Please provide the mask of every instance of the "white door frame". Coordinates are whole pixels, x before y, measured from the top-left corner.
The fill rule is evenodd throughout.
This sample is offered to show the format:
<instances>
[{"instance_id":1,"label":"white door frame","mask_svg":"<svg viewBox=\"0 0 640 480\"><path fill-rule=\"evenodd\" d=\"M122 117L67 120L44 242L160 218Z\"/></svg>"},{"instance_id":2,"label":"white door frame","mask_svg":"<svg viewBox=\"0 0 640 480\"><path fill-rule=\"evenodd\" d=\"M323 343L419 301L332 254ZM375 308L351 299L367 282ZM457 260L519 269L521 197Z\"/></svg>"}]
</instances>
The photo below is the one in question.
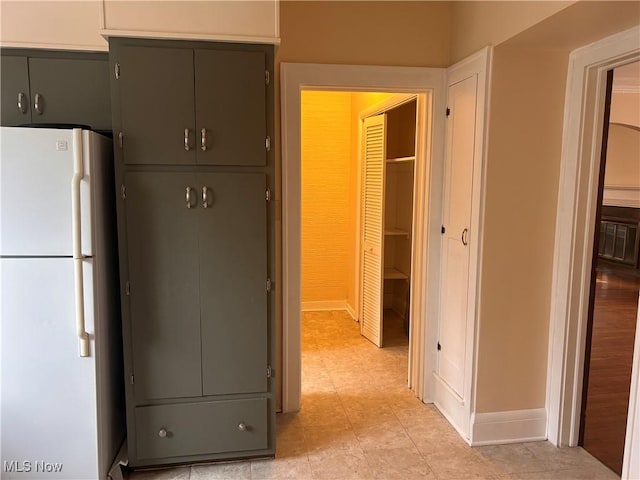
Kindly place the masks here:
<instances>
[{"instance_id":1,"label":"white door frame","mask_svg":"<svg viewBox=\"0 0 640 480\"><path fill-rule=\"evenodd\" d=\"M300 245L301 197L300 92L305 89L369 91L424 94L429 100L427 122L421 126L423 132L430 131L430 135L423 134L421 147L424 152L424 170L416 173L416 182L421 185L414 209L415 215L419 216L420 224L414 226L417 263L420 267L414 274L422 286L411 291L415 298L412 303L423 318L431 318L437 315L439 256L439 233L441 214L442 168L444 129L444 115L437 115L433 112L445 112L445 69L437 68L302 64L281 63L282 180L283 319L282 404L283 412L299 411L301 396L301 334L300 321L301 249ZM429 348L423 348L435 334L425 324L426 332L421 337L425 339L422 352L415 352L422 367L412 372L412 376L433 370ZM425 401L429 401L430 385L423 385L421 377L411 384L423 388L415 393Z\"/></svg>"},{"instance_id":2,"label":"white door frame","mask_svg":"<svg viewBox=\"0 0 640 480\"><path fill-rule=\"evenodd\" d=\"M576 446L579 434L586 332L599 175L606 80L606 70L640 59L640 27L635 27L573 51L570 56L565 105L563 140L556 229L550 325L546 407L548 413L547 438L557 446ZM636 418L627 433L627 438L639 428L640 416ZM631 384L638 386L639 365L635 364ZM637 391L631 391L631 400L637 402Z\"/></svg>"}]
</instances>

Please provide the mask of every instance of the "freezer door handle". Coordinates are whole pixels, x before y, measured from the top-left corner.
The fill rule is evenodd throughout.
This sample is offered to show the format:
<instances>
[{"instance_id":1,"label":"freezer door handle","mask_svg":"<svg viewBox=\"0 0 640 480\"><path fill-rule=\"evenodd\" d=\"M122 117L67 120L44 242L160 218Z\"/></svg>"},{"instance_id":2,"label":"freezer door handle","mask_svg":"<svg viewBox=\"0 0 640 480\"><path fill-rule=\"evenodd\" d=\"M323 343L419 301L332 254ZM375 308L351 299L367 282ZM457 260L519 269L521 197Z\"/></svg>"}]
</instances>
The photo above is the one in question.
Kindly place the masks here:
<instances>
[{"instance_id":1,"label":"freezer door handle","mask_svg":"<svg viewBox=\"0 0 640 480\"><path fill-rule=\"evenodd\" d=\"M72 133L73 139L74 174L72 178L71 186L72 190L72 220L73 242L74 277L75 291L75 300L76 330L79 342L79 357L89 357L89 336L85 328L84 305L84 296L83 259L81 237L81 199L80 194L81 182L84 176L83 161L83 154L82 129L73 129Z\"/></svg>"}]
</instances>

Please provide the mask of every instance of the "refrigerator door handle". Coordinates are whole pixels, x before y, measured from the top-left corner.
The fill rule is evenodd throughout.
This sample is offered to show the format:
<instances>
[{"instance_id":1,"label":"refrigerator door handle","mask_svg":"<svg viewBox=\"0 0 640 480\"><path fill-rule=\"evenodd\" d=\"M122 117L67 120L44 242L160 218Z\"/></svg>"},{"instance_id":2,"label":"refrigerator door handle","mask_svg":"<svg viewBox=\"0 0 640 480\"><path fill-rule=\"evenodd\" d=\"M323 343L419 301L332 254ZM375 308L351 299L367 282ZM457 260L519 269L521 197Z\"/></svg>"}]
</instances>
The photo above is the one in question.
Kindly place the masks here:
<instances>
[{"instance_id":1,"label":"refrigerator door handle","mask_svg":"<svg viewBox=\"0 0 640 480\"><path fill-rule=\"evenodd\" d=\"M84 305L84 296L83 259L81 239L81 205L80 190L82 178L84 177L83 158L83 150L82 129L73 129L72 133L73 139L74 174L71 182L72 194L72 217L74 273L75 295L76 329L79 342L79 357L87 357L90 355L89 348L89 336L85 328Z\"/></svg>"}]
</instances>

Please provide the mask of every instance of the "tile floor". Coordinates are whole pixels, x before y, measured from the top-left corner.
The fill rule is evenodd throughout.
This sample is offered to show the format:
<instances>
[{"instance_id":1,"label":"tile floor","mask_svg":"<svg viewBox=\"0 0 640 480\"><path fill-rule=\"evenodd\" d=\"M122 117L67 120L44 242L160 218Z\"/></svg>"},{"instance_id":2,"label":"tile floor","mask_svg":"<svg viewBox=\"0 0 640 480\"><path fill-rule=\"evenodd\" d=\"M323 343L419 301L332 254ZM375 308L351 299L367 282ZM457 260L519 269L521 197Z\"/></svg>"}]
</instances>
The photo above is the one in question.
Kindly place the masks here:
<instances>
[{"instance_id":1,"label":"tile floor","mask_svg":"<svg viewBox=\"0 0 640 480\"><path fill-rule=\"evenodd\" d=\"M277 452L275 459L135 472L129 477L134 480L287 479L426 479L430 480L477 479L500 480L585 479L617 479L616 475L581 448L557 449L547 442L542 442L470 448L433 406L421 404L406 387L407 363L407 344L399 317L388 319L385 326L385 348L378 349L359 335L359 326L344 311L330 312L307 312L303 314L302 344L303 348L302 410L296 414L278 415Z\"/></svg>"}]
</instances>

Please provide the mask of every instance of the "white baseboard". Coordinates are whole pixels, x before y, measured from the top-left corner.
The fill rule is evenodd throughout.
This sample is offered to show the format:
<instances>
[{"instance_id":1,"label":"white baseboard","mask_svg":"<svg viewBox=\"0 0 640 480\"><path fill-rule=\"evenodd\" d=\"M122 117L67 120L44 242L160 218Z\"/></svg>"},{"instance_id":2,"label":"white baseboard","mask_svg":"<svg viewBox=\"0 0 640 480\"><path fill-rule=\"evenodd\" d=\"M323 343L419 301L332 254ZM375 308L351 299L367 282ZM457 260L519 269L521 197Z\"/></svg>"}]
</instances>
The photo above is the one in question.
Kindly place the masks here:
<instances>
[{"instance_id":1,"label":"white baseboard","mask_svg":"<svg viewBox=\"0 0 640 480\"><path fill-rule=\"evenodd\" d=\"M354 321L358 321L356 313L355 308L351 306L347 301L346 304L346 310L352 318Z\"/></svg>"},{"instance_id":2,"label":"white baseboard","mask_svg":"<svg viewBox=\"0 0 640 480\"><path fill-rule=\"evenodd\" d=\"M471 446L491 445L546 440L547 417L545 408L486 413L477 413L472 416L471 435Z\"/></svg>"},{"instance_id":3,"label":"white baseboard","mask_svg":"<svg viewBox=\"0 0 640 480\"><path fill-rule=\"evenodd\" d=\"M318 311L341 310L348 310L347 300L330 300L328 301L317 301L301 302L301 311Z\"/></svg>"}]
</instances>

